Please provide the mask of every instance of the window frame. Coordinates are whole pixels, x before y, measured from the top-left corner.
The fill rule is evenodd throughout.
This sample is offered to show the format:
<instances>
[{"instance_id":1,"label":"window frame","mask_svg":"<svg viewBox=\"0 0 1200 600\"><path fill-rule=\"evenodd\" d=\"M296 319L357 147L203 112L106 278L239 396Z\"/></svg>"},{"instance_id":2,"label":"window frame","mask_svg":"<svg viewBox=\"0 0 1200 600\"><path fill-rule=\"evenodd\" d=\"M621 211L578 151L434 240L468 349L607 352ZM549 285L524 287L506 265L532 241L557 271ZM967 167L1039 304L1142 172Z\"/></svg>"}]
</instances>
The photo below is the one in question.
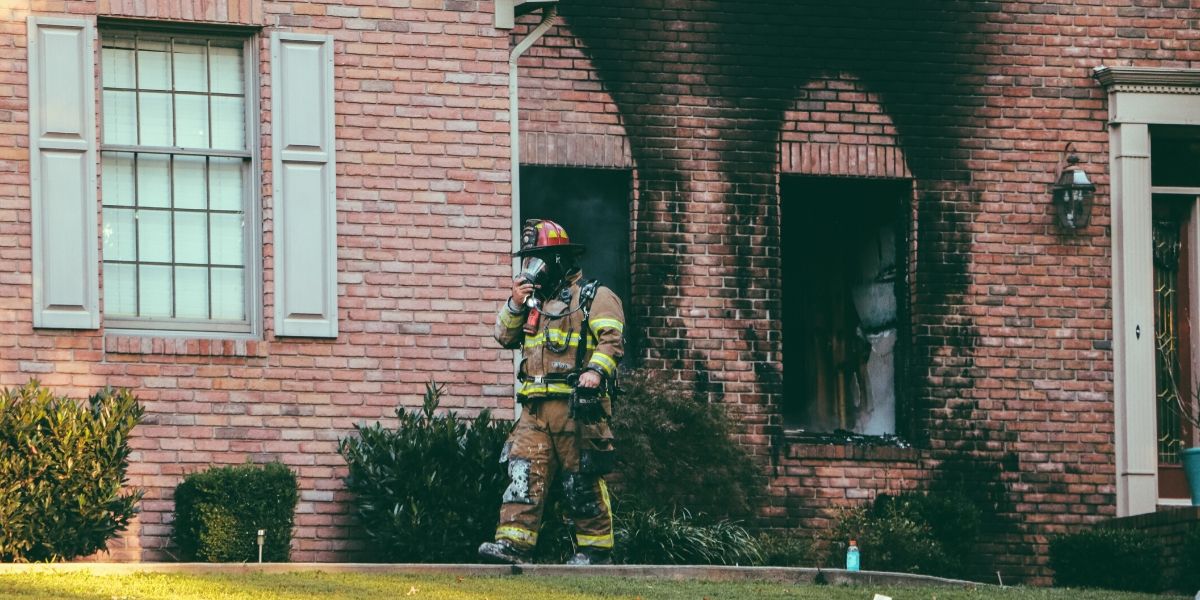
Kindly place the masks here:
<instances>
[{"instance_id":1,"label":"window frame","mask_svg":"<svg viewBox=\"0 0 1200 600\"><path fill-rule=\"evenodd\" d=\"M153 23L138 20L99 18L97 26L97 109L98 131L97 158L101 182L104 175L102 165L104 152L118 152L175 156L234 157L250 161L244 167L242 198L244 264L243 268L245 319L241 321L225 321L152 317L111 317L101 311L103 327L111 333L176 337L233 339L261 339L263 330L263 282L261 184L262 163L261 148L261 76L258 72L261 28L254 27L220 26ZM179 147L150 147L104 143L103 76L103 51L105 40L115 35L164 40L179 37L197 38L205 41L241 42L244 94L243 126L246 147L244 151L211 149L207 151ZM172 111L172 125L178 124ZM99 267L105 265L102 252Z\"/></svg>"}]
</instances>

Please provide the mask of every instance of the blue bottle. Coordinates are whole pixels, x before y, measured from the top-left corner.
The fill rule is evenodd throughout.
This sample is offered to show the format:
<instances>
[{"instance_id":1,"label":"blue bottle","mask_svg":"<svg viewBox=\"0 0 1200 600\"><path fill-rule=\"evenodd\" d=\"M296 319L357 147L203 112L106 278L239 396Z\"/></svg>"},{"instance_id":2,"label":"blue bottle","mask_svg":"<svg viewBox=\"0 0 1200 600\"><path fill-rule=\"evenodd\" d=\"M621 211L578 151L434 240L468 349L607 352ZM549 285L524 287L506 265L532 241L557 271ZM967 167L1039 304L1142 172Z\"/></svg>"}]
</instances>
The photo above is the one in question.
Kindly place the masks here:
<instances>
[{"instance_id":1,"label":"blue bottle","mask_svg":"<svg viewBox=\"0 0 1200 600\"><path fill-rule=\"evenodd\" d=\"M846 571L860 571L860 552L855 540L851 539L849 542L846 555Z\"/></svg>"}]
</instances>

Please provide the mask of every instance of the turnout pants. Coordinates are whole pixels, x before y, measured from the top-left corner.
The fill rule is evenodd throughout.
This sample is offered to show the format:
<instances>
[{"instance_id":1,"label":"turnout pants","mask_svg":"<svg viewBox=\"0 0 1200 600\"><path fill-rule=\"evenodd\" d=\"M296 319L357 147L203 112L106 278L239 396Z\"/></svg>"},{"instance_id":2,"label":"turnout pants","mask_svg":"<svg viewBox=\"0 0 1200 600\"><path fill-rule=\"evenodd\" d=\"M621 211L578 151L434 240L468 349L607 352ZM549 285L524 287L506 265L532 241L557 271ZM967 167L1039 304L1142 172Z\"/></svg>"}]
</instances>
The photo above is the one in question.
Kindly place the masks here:
<instances>
[{"instance_id":1,"label":"turnout pants","mask_svg":"<svg viewBox=\"0 0 1200 600\"><path fill-rule=\"evenodd\" d=\"M582 548L611 549L613 545L611 505L603 475L611 471L612 449L612 433L607 422L578 423L569 416L569 404L566 398L532 399L525 404L523 413L504 446L500 461L507 462L510 483L503 495L496 540L506 540L518 548L530 550L535 546L550 485L560 485L569 516L575 524L577 547ZM605 401L606 413L611 414Z\"/></svg>"}]
</instances>

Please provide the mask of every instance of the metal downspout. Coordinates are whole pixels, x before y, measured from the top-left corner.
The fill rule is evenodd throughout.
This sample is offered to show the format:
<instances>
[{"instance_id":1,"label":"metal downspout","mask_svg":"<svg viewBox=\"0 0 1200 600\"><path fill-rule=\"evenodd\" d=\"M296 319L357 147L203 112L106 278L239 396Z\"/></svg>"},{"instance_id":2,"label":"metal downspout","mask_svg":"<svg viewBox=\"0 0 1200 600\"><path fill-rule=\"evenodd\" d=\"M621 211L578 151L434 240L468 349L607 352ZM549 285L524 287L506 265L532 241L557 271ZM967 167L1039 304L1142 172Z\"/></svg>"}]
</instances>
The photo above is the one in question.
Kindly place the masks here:
<instances>
[{"instance_id":1,"label":"metal downspout","mask_svg":"<svg viewBox=\"0 0 1200 600\"><path fill-rule=\"evenodd\" d=\"M541 21L511 52L509 62L510 138L511 158L512 234L512 249L514 253L520 249L520 234L521 230L520 211L520 142L518 96L518 61L521 55L531 47L553 26L557 13L557 6L552 5L544 8ZM513 258L513 271L514 277L519 269L518 258Z\"/></svg>"},{"instance_id":2,"label":"metal downspout","mask_svg":"<svg viewBox=\"0 0 1200 600\"><path fill-rule=\"evenodd\" d=\"M509 76L511 176L511 230L513 259L512 270L514 277L520 270L520 259L514 255L520 248L520 239L522 224L520 218L521 210L520 197L520 142L518 96L518 61L521 55L531 47L553 26L557 13L557 6L551 5L543 9L541 22L511 50L509 62ZM520 353L515 353L513 359L513 373L515 382L520 364ZM518 419L521 415L521 404L514 401L514 416Z\"/></svg>"}]
</instances>

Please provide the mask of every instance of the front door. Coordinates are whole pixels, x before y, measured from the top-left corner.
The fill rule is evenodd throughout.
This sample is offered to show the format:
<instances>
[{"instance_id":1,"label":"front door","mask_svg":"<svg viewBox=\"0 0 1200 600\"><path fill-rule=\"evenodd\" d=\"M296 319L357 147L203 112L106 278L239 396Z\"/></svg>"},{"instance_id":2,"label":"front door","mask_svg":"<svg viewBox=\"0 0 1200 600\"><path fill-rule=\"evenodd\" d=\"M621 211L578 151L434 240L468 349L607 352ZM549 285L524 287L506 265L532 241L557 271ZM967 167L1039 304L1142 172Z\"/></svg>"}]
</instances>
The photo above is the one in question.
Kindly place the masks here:
<instances>
[{"instance_id":1,"label":"front door","mask_svg":"<svg viewBox=\"0 0 1200 600\"><path fill-rule=\"evenodd\" d=\"M1190 252L1189 222L1195 197L1155 193L1152 201L1153 221L1154 307L1156 354L1156 390L1158 474L1159 499L1189 498L1190 494L1180 463L1180 450L1188 445L1192 433L1186 420L1180 418L1181 410L1190 410L1192 400L1190 302L1192 294L1188 263Z\"/></svg>"}]
</instances>

